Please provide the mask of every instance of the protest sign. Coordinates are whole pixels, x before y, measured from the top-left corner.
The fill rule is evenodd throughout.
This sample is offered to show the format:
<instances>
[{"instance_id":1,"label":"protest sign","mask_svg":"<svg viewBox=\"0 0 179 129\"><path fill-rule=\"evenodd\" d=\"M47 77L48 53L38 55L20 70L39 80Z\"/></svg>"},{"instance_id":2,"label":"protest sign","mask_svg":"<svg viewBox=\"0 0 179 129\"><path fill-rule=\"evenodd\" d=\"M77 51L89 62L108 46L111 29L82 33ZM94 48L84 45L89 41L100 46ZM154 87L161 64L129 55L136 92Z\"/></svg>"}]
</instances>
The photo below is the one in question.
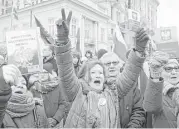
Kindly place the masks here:
<instances>
[{"instance_id":1,"label":"protest sign","mask_svg":"<svg viewBox=\"0 0 179 129\"><path fill-rule=\"evenodd\" d=\"M165 28L160 28L156 29L155 34L152 38L155 42L157 47L157 50L165 52L169 54L171 58L179 58L179 51L178 36L177 27L163 27Z\"/></svg>"},{"instance_id":2,"label":"protest sign","mask_svg":"<svg viewBox=\"0 0 179 129\"><path fill-rule=\"evenodd\" d=\"M20 70L22 74L28 74L32 73L41 72L43 69L43 65L41 52L41 48L39 42L39 28L35 28L37 29L31 29L19 31L10 31L6 33L7 52L8 58L8 63L16 65Z\"/></svg>"}]
</instances>

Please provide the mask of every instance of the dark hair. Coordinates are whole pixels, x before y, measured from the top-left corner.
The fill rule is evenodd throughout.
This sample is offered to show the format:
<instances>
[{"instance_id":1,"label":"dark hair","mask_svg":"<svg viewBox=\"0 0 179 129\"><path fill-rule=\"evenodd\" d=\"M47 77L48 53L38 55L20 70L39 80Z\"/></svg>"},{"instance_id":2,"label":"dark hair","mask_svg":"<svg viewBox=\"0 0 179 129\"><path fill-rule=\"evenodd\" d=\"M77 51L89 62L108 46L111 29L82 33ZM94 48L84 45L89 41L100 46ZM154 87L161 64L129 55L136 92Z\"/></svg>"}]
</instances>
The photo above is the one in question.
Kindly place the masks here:
<instances>
[{"instance_id":1,"label":"dark hair","mask_svg":"<svg viewBox=\"0 0 179 129\"><path fill-rule=\"evenodd\" d=\"M86 58L88 53L89 55L90 53L90 57L91 59L93 55L91 51L90 50L86 51L85 56Z\"/></svg>"},{"instance_id":2,"label":"dark hair","mask_svg":"<svg viewBox=\"0 0 179 129\"><path fill-rule=\"evenodd\" d=\"M81 61L81 54L79 52L75 51L73 51L72 54L73 57L77 57L78 59L77 65L80 65Z\"/></svg>"},{"instance_id":3,"label":"dark hair","mask_svg":"<svg viewBox=\"0 0 179 129\"><path fill-rule=\"evenodd\" d=\"M89 61L82 65L82 66L78 74L78 75L79 80L81 78L85 79L86 81L89 82L91 78L90 73L91 68L92 68L96 65L98 64L99 65L103 68L103 72L104 76L106 76L105 72L105 68L102 62L98 60L91 60ZM86 80L85 78L87 76Z\"/></svg>"}]
</instances>

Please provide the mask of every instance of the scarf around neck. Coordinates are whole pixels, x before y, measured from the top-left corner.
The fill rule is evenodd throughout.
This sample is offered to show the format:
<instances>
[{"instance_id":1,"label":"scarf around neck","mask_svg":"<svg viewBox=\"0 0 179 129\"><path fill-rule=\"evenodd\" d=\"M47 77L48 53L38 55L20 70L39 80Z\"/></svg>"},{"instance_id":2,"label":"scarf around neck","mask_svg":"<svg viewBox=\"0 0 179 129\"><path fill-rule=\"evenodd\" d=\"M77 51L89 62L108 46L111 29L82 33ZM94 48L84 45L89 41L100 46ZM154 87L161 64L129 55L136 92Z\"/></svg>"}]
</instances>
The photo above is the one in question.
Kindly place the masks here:
<instances>
[{"instance_id":1,"label":"scarf around neck","mask_svg":"<svg viewBox=\"0 0 179 129\"><path fill-rule=\"evenodd\" d=\"M35 102L32 96L31 96L26 93L27 94L23 94L13 93L9 101L8 102L6 112L13 118L18 117L22 117L28 115L35 107Z\"/></svg>"}]
</instances>

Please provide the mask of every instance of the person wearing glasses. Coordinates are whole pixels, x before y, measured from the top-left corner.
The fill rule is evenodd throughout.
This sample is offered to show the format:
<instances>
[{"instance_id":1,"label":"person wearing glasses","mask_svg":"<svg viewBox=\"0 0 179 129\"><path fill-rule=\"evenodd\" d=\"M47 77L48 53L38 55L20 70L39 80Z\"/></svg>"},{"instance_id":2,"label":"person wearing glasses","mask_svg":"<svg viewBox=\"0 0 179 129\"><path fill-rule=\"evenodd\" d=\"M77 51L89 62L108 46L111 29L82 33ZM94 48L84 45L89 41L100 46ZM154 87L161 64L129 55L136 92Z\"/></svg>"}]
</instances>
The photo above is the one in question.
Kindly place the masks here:
<instances>
[{"instance_id":1,"label":"person wearing glasses","mask_svg":"<svg viewBox=\"0 0 179 129\"><path fill-rule=\"evenodd\" d=\"M52 74L48 72L50 70L46 70L44 69L42 73L33 74L29 75L28 79L28 83L29 89L32 93L34 98L35 99L39 102L43 104L45 111L50 127L56 127L61 125L64 114L64 107L65 109L64 102L65 100L63 92L61 87L58 81L58 78L53 76Z\"/></svg>"},{"instance_id":2,"label":"person wearing glasses","mask_svg":"<svg viewBox=\"0 0 179 129\"><path fill-rule=\"evenodd\" d=\"M120 112L119 111L120 117L120 123L121 128L140 128L144 127L146 120L146 114L142 106L142 99L140 91L138 87L136 86L135 85L126 96L116 104L119 106ZM117 86L118 85L115 85L117 78L118 74L123 71L125 66L124 65L123 67L124 63L116 54L112 52L108 52L102 56L100 60L101 60L105 67L106 77L106 83L108 87L116 96L117 99L118 95L117 97L118 94L116 90ZM137 84L138 83L134 84L137 85Z\"/></svg>"},{"instance_id":3,"label":"person wearing glasses","mask_svg":"<svg viewBox=\"0 0 179 129\"><path fill-rule=\"evenodd\" d=\"M179 121L178 113L179 105L179 64L176 59L169 59L169 57L167 54L160 52L155 52L151 59L149 64L150 68L150 77L144 96L144 101L143 105L145 110L153 114L153 127L156 128L177 128L179 127L179 123L176 121Z\"/></svg>"},{"instance_id":4,"label":"person wearing glasses","mask_svg":"<svg viewBox=\"0 0 179 129\"><path fill-rule=\"evenodd\" d=\"M138 29L136 36L136 44L134 49L132 50L126 63L123 72L117 76L114 75L116 69L109 69L109 72L111 72L111 81L115 77L116 90L112 94L112 92L105 83L106 79L108 79L108 72L107 74L104 65L99 61L89 61L87 64L84 76L84 79L81 80L76 77L73 65L73 61L71 49L71 43L69 37L69 28L72 12L69 13L68 18L66 18L64 9L62 9L62 20L57 21L57 31L56 48L55 46L56 53L56 57L59 74L58 72L59 81L63 87L65 93L68 99L72 104L65 122L65 128L121 128L120 122L123 120L120 120L120 111L119 102L135 85L137 79L142 68L143 63L145 59L145 55L144 51L149 39L148 35L144 29ZM120 62L116 61L112 61L111 65L116 65ZM141 127L140 124L135 126L130 127ZM127 109L126 112L127 112L132 109ZM110 62L106 64L110 66Z\"/></svg>"}]
</instances>

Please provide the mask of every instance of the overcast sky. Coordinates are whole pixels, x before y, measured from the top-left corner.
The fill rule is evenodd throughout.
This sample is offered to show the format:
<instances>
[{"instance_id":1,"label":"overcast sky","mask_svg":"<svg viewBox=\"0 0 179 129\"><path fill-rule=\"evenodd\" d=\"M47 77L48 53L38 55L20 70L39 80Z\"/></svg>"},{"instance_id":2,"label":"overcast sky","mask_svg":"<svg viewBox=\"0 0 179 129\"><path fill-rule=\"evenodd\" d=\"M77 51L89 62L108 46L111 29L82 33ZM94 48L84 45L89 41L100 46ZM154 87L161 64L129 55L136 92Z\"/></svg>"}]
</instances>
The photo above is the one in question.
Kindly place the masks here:
<instances>
[{"instance_id":1,"label":"overcast sky","mask_svg":"<svg viewBox=\"0 0 179 129\"><path fill-rule=\"evenodd\" d=\"M158 27L162 27L175 26L179 27L179 0L159 0L160 4L158 8Z\"/></svg>"}]
</instances>

